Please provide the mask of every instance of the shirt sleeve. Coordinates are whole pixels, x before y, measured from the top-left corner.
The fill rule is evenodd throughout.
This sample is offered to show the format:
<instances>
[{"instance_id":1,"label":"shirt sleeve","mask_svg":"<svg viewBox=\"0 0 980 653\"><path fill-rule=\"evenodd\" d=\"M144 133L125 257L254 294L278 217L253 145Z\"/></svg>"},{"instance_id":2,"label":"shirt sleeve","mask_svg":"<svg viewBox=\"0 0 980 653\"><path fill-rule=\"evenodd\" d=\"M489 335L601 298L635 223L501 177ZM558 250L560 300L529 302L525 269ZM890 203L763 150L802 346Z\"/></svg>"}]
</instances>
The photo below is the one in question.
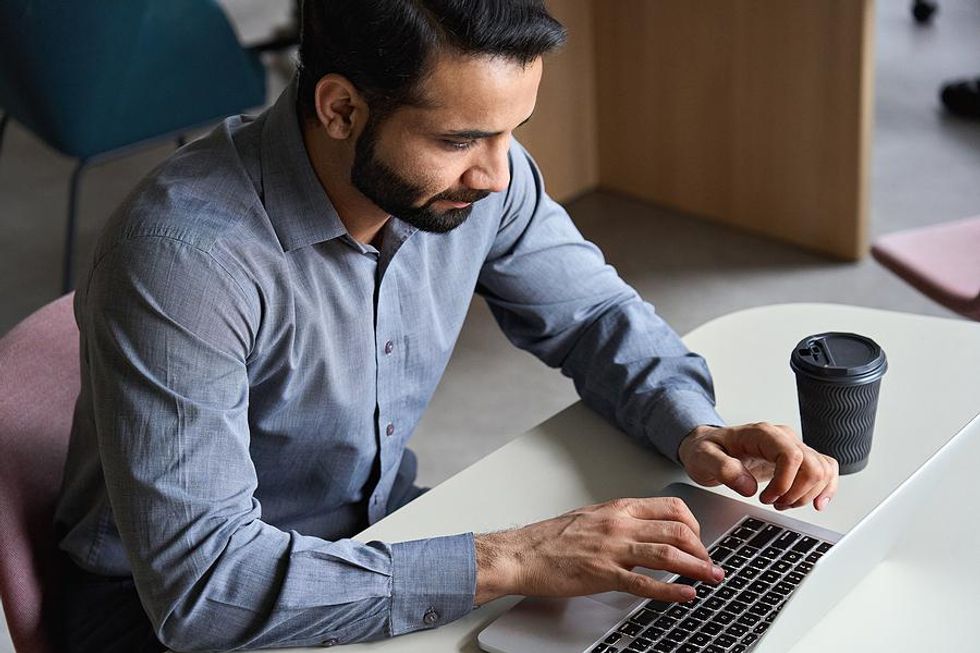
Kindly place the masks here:
<instances>
[{"instance_id":1,"label":"shirt sleeve","mask_svg":"<svg viewBox=\"0 0 980 653\"><path fill-rule=\"evenodd\" d=\"M473 534L398 543L331 541L282 530L262 521L261 506L253 495L258 483L249 452L249 396L248 359L260 322L261 301L237 282L212 254L175 238L143 236L114 246L96 265L81 306L82 352L93 390L98 444L111 509L127 554L141 601L162 643L176 650L231 650L277 646L303 646L377 639L444 624L472 611L476 573Z\"/></svg>"},{"instance_id":2,"label":"shirt sleeve","mask_svg":"<svg viewBox=\"0 0 980 653\"><path fill-rule=\"evenodd\" d=\"M639 441L652 445L676 463L679 443L694 428L703 424L724 425L715 408L712 379L704 358L688 350L673 329L605 262L599 249L580 235L565 210L546 194L540 172L528 153L515 140L510 151L511 183L503 202L503 215L499 230L480 274L477 290L486 300L508 340L571 377L583 402Z\"/></svg>"}]
</instances>

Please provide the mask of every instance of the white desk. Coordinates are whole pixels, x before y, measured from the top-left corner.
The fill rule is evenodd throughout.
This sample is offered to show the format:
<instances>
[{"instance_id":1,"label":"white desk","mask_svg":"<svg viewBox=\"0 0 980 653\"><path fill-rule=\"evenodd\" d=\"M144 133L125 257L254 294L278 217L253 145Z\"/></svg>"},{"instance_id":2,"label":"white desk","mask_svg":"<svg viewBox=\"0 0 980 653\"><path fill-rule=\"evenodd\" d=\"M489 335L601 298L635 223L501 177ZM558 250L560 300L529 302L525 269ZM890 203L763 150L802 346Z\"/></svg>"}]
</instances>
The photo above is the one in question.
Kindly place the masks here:
<instances>
[{"instance_id":1,"label":"white desk","mask_svg":"<svg viewBox=\"0 0 980 653\"><path fill-rule=\"evenodd\" d=\"M842 478L838 496L823 514L809 508L793 511L797 516L842 532L847 530L980 411L980 324L830 304L790 304L753 309L718 318L685 336L687 345L707 358L715 380L719 412L730 424L763 421L790 424L800 432L794 379L787 362L791 349L805 335L831 330L852 331L872 337L885 349L890 369L883 380L871 463L862 473ZM653 453L641 448L578 402L361 533L357 539L395 541L468 531L481 532L515 526L546 518L578 506L617 497L654 494L666 484L684 478L683 473ZM881 565L793 649L797 653L847 649L846 641L884 651L927 650L907 647L911 640L922 641L935 650L936 634L948 626L930 622L922 608L926 603L946 601L934 591L912 592L906 583L935 580L936 569L924 568L915 546ZM453 651L477 652L476 634L517 598L500 599L445 627L385 641L347 647L351 650L412 652ZM964 560L964 565L946 564L947 570L968 571L964 550L976 551L978 528L965 521L958 529L973 539L973 548L947 541L947 561ZM978 572L972 571L975 581L961 586L976 606ZM884 638L868 639L869 626L883 629ZM946 630L945 641L955 641L959 635ZM854 618L858 607L864 612L861 619ZM968 625L974 617L964 608Z\"/></svg>"}]
</instances>

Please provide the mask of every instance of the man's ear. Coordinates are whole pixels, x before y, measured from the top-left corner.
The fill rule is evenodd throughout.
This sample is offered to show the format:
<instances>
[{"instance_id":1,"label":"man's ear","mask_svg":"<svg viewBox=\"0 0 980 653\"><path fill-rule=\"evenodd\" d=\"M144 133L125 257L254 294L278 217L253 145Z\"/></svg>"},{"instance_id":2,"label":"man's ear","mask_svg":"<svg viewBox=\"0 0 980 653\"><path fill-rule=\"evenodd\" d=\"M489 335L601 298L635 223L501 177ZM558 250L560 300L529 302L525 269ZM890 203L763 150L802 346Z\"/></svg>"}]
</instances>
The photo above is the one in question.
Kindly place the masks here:
<instances>
[{"instance_id":1,"label":"man's ear","mask_svg":"<svg viewBox=\"0 0 980 653\"><path fill-rule=\"evenodd\" d=\"M363 97L348 79L340 75L331 73L321 78L315 88L314 96L317 119L330 137L339 140L345 140L357 135L368 120L368 107Z\"/></svg>"}]
</instances>

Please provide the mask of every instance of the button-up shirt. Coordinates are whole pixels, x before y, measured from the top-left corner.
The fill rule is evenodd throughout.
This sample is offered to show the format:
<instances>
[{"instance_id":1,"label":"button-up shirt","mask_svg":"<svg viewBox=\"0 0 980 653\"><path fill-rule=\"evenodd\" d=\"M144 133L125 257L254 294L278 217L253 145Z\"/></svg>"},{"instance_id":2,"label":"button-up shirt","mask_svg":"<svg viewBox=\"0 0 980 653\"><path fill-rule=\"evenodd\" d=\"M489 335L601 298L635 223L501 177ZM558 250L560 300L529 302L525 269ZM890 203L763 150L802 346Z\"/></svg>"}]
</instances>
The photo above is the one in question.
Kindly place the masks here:
<instances>
[{"instance_id":1,"label":"button-up shirt","mask_svg":"<svg viewBox=\"0 0 980 653\"><path fill-rule=\"evenodd\" d=\"M407 542L358 542L348 538L388 514L408 442L445 369L474 292L484 297L509 340L572 378L583 401L632 436L674 459L682 437L699 424L720 424L707 367L578 232L564 210L545 193L540 171L516 140L509 149L510 185L474 205L468 221L447 234L422 233L393 215L385 225L379 250L350 237L315 174L304 148L292 85L271 109L256 118L231 117L208 136L182 149L144 179L109 221L74 302L81 338L81 386L57 518L62 547L82 569L106 575L132 575L156 634L167 646L223 649L343 643L391 636L447 623L472 610L477 582L473 533Z\"/></svg>"}]
</instances>

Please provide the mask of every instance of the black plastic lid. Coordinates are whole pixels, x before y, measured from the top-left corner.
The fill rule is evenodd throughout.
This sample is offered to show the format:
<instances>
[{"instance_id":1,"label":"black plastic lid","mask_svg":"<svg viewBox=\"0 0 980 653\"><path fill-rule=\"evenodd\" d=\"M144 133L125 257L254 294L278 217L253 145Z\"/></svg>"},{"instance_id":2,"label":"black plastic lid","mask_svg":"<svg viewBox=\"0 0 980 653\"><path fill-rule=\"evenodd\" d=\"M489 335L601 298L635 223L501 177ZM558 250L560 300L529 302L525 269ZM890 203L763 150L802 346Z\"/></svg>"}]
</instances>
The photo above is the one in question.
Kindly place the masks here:
<instances>
[{"instance_id":1,"label":"black plastic lid","mask_svg":"<svg viewBox=\"0 0 980 653\"><path fill-rule=\"evenodd\" d=\"M885 354L878 344L867 337L852 333L838 332L829 332L806 337L797 344L791 356L790 364L794 372L830 382L854 383L868 382L881 377L887 369L887 362Z\"/></svg>"}]
</instances>

